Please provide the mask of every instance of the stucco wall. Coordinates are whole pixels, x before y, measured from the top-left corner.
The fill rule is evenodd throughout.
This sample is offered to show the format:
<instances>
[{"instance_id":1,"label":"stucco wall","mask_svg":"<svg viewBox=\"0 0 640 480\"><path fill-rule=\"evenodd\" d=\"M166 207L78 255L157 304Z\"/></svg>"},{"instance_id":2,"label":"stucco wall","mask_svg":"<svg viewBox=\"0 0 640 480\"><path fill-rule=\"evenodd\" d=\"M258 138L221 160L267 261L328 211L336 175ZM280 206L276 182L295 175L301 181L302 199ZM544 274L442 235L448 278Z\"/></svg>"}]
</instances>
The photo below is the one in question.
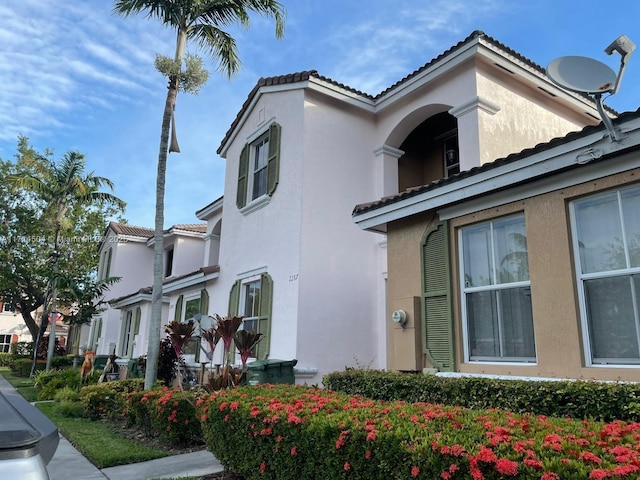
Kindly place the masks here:
<instances>
[{"instance_id":1,"label":"stucco wall","mask_svg":"<svg viewBox=\"0 0 640 480\"><path fill-rule=\"evenodd\" d=\"M640 178L640 168L623 173L482 211L451 220L452 279L454 288L454 325L456 341L456 370L467 373L484 373L488 374L637 381L639 368L585 367L582 349L582 336L571 245L571 235L568 214L568 202L575 198L606 189L638 182ZM460 227L517 212L524 212L526 226L537 359L537 365L507 365L484 363L464 363L460 312L457 231ZM394 223L389 227L388 240L389 264L389 311L409 305L408 299L420 295L420 243L429 221L428 217L417 215ZM389 370L404 370L412 357L406 346L412 342L398 336L395 326L389 324ZM415 369L430 365L418 364Z\"/></svg>"}]
</instances>

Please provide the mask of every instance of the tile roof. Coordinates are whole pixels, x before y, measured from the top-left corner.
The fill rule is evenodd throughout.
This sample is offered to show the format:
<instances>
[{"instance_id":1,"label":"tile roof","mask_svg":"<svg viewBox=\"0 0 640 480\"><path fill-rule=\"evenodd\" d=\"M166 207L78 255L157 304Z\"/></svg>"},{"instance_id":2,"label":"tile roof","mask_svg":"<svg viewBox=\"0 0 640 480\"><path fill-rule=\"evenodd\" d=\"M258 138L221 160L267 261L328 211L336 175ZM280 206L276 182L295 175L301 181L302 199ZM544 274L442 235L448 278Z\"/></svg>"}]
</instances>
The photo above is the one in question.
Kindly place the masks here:
<instances>
[{"instance_id":1,"label":"tile roof","mask_svg":"<svg viewBox=\"0 0 640 480\"><path fill-rule=\"evenodd\" d=\"M413 187L397 194L386 197L376 201L356 205L352 213L353 216L372 211L383 207L418 195L428 191L435 190L442 187L496 168L506 164L516 162L533 155L570 142L594 133L600 130L607 131L602 122L598 125L588 126L579 131L572 132L563 137L558 137L551 140L509 155L459 173L450 177L437 180L426 185ZM634 112L627 112L620 115L617 119L613 120L614 125L640 117L640 108Z\"/></svg>"},{"instance_id":2,"label":"tile roof","mask_svg":"<svg viewBox=\"0 0 640 480\"><path fill-rule=\"evenodd\" d=\"M249 106L262 86L292 84L306 81L312 77L332 84L338 87L373 101L377 101L410 80L461 48L477 39L482 39L522 62L534 70L546 76L546 70L541 66L480 30L475 30L468 36L419 68L376 95L368 94L321 75L315 70L310 70L284 75L269 77L261 77L249 94L218 147L217 153L220 154ZM587 100L594 102L587 94L578 94ZM605 106L611 112L615 114L615 110Z\"/></svg>"},{"instance_id":3,"label":"tile roof","mask_svg":"<svg viewBox=\"0 0 640 480\"><path fill-rule=\"evenodd\" d=\"M154 230L149 228L144 227L140 227L127 224L114 222L110 222L109 226L115 233L119 235L123 235L146 238L154 235Z\"/></svg>"},{"instance_id":4,"label":"tile roof","mask_svg":"<svg viewBox=\"0 0 640 480\"><path fill-rule=\"evenodd\" d=\"M172 230L179 230L200 233L206 233L207 224L177 224L164 231L168 232Z\"/></svg>"}]
</instances>

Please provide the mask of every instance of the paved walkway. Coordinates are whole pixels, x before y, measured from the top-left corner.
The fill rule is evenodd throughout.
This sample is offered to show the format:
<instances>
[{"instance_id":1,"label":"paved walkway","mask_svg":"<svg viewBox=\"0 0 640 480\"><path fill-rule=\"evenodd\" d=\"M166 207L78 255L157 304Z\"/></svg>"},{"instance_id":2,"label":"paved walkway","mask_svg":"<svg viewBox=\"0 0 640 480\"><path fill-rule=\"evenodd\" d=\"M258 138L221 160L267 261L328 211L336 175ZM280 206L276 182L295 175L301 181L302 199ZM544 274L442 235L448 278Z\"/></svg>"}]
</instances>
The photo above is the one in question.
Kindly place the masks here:
<instances>
[{"instance_id":1,"label":"paved walkway","mask_svg":"<svg viewBox=\"0 0 640 480\"><path fill-rule=\"evenodd\" d=\"M145 480L151 478L174 478L192 476L201 476L223 471L222 465L211 453L205 450L181 455L176 455L139 463L107 468L100 470L90 462L68 441L60 435L60 442L56 451L47 468L51 480ZM0 375L0 390L16 391L10 384Z\"/></svg>"}]
</instances>

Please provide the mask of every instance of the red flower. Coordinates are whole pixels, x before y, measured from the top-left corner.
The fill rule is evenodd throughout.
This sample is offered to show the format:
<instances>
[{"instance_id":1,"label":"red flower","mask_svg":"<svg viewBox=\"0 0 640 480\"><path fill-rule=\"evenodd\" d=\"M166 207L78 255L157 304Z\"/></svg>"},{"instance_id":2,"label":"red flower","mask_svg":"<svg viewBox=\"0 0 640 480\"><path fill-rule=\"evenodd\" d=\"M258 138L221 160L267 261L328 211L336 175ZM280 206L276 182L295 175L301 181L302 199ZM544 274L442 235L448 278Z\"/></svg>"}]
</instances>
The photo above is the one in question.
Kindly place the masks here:
<instances>
[{"instance_id":1,"label":"red flower","mask_svg":"<svg viewBox=\"0 0 640 480\"><path fill-rule=\"evenodd\" d=\"M607 478L609 476L609 472L607 470L599 469L595 469L590 473L589 478L593 479L600 480Z\"/></svg>"},{"instance_id":2,"label":"red flower","mask_svg":"<svg viewBox=\"0 0 640 480\"><path fill-rule=\"evenodd\" d=\"M368 459L371 457L372 452L369 450L368 449L365 453L365 458Z\"/></svg>"},{"instance_id":3,"label":"red flower","mask_svg":"<svg viewBox=\"0 0 640 480\"><path fill-rule=\"evenodd\" d=\"M413 466L411 470L411 476L413 477L417 477L419 475L420 471L420 470L417 466Z\"/></svg>"},{"instance_id":4,"label":"red flower","mask_svg":"<svg viewBox=\"0 0 640 480\"><path fill-rule=\"evenodd\" d=\"M297 453L297 449L294 445L294 447L292 447L290 452L291 456L295 456Z\"/></svg>"},{"instance_id":5,"label":"red flower","mask_svg":"<svg viewBox=\"0 0 640 480\"><path fill-rule=\"evenodd\" d=\"M603 461L602 460L591 452L582 452L584 453L580 454L579 459L585 461L590 461L599 464Z\"/></svg>"},{"instance_id":6,"label":"red flower","mask_svg":"<svg viewBox=\"0 0 640 480\"><path fill-rule=\"evenodd\" d=\"M541 470L542 468L542 464L540 461L527 458L522 462L526 465L536 470Z\"/></svg>"},{"instance_id":7,"label":"red flower","mask_svg":"<svg viewBox=\"0 0 640 480\"><path fill-rule=\"evenodd\" d=\"M349 471L351 468L350 464L347 462L345 462L344 467L343 467L345 471Z\"/></svg>"},{"instance_id":8,"label":"red flower","mask_svg":"<svg viewBox=\"0 0 640 480\"><path fill-rule=\"evenodd\" d=\"M266 469L266 465L264 461L260 464L260 469L261 473L264 473Z\"/></svg>"},{"instance_id":9,"label":"red flower","mask_svg":"<svg viewBox=\"0 0 640 480\"><path fill-rule=\"evenodd\" d=\"M541 476L541 480L560 480L560 479L559 475L553 472L546 472Z\"/></svg>"},{"instance_id":10,"label":"red flower","mask_svg":"<svg viewBox=\"0 0 640 480\"><path fill-rule=\"evenodd\" d=\"M518 463L505 458L499 458L496 463L496 467L499 473L506 475L514 476L518 474Z\"/></svg>"},{"instance_id":11,"label":"red flower","mask_svg":"<svg viewBox=\"0 0 640 480\"><path fill-rule=\"evenodd\" d=\"M476 457L477 457L478 460L489 463L490 462L494 462L498 459L497 458L494 452L490 449L483 446Z\"/></svg>"}]
</instances>

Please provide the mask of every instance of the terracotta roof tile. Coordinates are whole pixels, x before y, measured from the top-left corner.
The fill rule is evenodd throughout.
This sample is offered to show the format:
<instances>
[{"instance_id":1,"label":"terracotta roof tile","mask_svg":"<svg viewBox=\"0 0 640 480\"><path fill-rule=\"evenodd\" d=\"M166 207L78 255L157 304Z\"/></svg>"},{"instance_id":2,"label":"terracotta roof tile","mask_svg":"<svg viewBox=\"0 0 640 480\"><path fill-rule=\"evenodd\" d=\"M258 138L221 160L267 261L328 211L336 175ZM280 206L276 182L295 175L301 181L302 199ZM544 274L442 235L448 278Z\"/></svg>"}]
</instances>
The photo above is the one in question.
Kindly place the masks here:
<instances>
[{"instance_id":1,"label":"terracotta roof tile","mask_svg":"<svg viewBox=\"0 0 640 480\"><path fill-rule=\"evenodd\" d=\"M179 230L200 233L206 233L207 224L176 224L164 232L172 230Z\"/></svg>"},{"instance_id":2,"label":"terracotta roof tile","mask_svg":"<svg viewBox=\"0 0 640 480\"><path fill-rule=\"evenodd\" d=\"M124 235L144 238L148 238L149 236L153 236L155 230L148 228L135 226L127 224L114 222L110 222L109 226L116 234L120 235Z\"/></svg>"}]
</instances>

